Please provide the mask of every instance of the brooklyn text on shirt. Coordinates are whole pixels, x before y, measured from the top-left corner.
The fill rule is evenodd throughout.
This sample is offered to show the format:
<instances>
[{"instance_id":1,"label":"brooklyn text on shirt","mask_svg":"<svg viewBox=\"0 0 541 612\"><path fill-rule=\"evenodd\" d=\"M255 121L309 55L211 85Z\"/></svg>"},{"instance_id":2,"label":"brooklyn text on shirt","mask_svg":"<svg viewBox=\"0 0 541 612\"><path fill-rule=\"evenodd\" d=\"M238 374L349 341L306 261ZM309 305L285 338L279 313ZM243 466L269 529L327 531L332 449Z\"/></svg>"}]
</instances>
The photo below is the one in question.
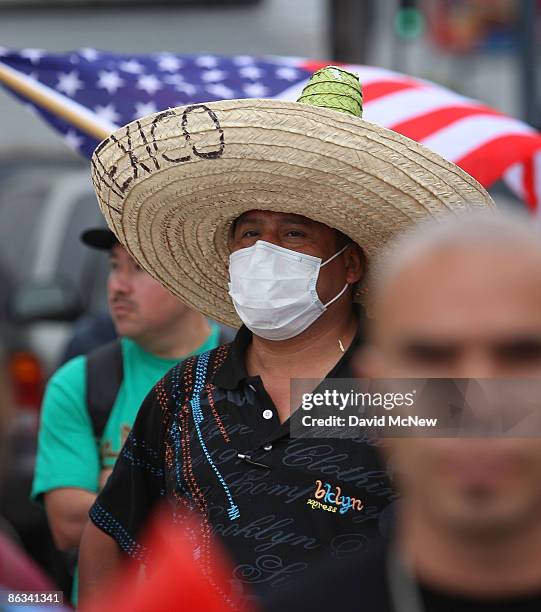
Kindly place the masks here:
<instances>
[{"instance_id":1,"label":"brooklyn text on shirt","mask_svg":"<svg viewBox=\"0 0 541 612\"><path fill-rule=\"evenodd\" d=\"M320 545L318 538L301 533L302 525L297 525L294 517L281 518L275 513L257 517L244 523L223 521L224 513L220 513L218 508L210 506L208 511L213 520L213 532L227 538L234 537L254 541L254 552L269 552L285 546L299 548L309 551L318 549Z\"/></svg>"},{"instance_id":2,"label":"brooklyn text on shirt","mask_svg":"<svg viewBox=\"0 0 541 612\"><path fill-rule=\"evenodd\" d=\"M359 499L342 494L342 490L340 486L333 487L332 485L326 482L324 483L320 480L315 480L316 487L312 498L307 499L307 504L314 509L319 509L334 513L345 514L351 509L359 511L363 510L364 506L363 502Z\"/></svg>"}]
</instances>

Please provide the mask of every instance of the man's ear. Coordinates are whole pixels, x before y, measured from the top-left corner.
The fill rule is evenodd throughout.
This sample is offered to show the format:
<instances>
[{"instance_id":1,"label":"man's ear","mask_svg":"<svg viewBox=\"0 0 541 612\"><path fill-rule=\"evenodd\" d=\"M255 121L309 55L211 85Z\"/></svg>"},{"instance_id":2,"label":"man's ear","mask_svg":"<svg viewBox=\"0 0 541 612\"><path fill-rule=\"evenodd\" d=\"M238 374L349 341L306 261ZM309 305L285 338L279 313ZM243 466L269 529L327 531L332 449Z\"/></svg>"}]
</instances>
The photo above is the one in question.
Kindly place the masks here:
<instances>
[{"instance_id":1,"label":"man's ear","mask_svg":"<svg viewBox=\"0 0 541 612\"><path fill-rule=\"evenodd\" d=\"M355 284L365 276L366 268L366 257L363 250L355 243L351 243L348 249L344 252L346 267L346 281L351 285Z\"/></svg>"}]
</instances>

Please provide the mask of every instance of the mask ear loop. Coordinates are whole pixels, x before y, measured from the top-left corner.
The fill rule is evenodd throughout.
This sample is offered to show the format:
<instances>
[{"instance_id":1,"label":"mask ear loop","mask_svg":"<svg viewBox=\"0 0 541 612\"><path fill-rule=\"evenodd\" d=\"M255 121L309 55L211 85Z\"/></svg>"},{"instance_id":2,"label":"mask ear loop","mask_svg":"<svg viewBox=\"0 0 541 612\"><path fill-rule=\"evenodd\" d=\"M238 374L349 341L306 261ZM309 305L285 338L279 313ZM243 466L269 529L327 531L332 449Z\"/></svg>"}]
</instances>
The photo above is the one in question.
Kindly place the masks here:
<instances>
[{"instance_id":1,"label":"mask ear loop","mask_svg":"<svg viewBox=\"0 0 541 612\"><path fill-rule=\"evenodd\" d=\"M332 299L323 306L327 308L333 303L337 300L346 292L349 287L349 283L346 283L342 290ZM348 243L340 250L319 266L322 267L337 257L347 249L352 243Z\"/></svg>"},{"instance_id":2,"label":"mask ear loop","mask_svg":"<svg viewBox=\"0 0 541 612\"><path fill-rule=\"evenodd\" d=\"M330 262L344 252L352 243L348 243L340 250L324 262L320 264L320 268L324 266Z\"/></svg>"},{"instance_id":3,"label":"mask ear loop","mask_svg":"<svg viewBox=\"0 0 541 612\"><path fill-rule=\"evenodd\" d=\"M346 283L342 290L332 299L323 306L326 308L337 300L346 292L349 287L349 283Z\"/></svg>"}]
</instances>

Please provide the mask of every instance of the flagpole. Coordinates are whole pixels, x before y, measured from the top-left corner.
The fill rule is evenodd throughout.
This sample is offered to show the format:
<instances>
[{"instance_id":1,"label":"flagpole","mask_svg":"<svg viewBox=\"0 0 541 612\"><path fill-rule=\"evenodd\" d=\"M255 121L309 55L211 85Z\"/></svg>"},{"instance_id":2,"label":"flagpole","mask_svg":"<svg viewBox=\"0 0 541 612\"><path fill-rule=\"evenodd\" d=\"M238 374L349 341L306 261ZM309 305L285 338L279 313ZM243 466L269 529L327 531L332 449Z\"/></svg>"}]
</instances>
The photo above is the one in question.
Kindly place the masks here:
<instances>
[{"instance_id":1,"label":"flagpole","mask_svg":"<svg viewBox=\"0 0 541 612\"><path fill-rule=\"evenodd\" d=\"M96 120L95 116L86 108L43 85L35 81L26 75L0 62L0 82L4 84L10 89L21 95L92 137L102 140L108 137L118 127L113 124L102 123Z\"/></svg>"}]
</instances>

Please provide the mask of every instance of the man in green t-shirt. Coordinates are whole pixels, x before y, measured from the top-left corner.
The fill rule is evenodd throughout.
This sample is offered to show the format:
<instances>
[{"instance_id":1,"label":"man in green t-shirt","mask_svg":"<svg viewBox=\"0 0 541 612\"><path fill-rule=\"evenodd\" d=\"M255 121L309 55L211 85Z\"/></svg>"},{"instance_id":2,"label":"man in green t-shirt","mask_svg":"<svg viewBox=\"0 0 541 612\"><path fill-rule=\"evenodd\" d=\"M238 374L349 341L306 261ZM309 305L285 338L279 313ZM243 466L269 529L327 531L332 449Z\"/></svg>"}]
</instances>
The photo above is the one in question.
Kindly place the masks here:
<instances>
[{"instance_id":1,"label":"man in green t-shirt","mask_svg":"<svg viewBox=\"0 0 541 612\"><path fill-rule=\"evenodd\" d=\"M191 355L215 348L219 343L220 327L183 304L137 265L108 229L92 229L85 232L81 238L86 245L109 251L111 267L108 282L108 302L115 327L120 338L123 377L99 443L96 439L91 417L87 408L87 383L86 356L79 356L67 362L53 375L48 383L42 406L37 458L32 491L32 499L43 500L56 547L65 551L77 548L91 505L104 484L130 430L142 401L156 382L179 361Z\"/></svg>"}]
</instances>

